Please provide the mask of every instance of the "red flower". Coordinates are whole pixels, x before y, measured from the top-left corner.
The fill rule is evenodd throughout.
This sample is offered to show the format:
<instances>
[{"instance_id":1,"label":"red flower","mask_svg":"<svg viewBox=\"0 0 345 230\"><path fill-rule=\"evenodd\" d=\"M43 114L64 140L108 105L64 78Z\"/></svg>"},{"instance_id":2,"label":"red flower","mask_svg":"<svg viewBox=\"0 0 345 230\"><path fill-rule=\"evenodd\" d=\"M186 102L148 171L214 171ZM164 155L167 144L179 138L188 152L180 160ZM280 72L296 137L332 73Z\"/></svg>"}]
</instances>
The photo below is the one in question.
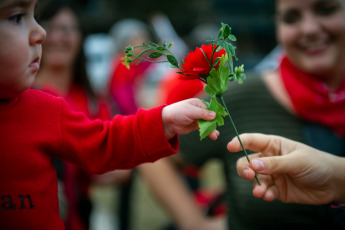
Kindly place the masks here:
<instances>
[{"instance_id":1,"label":"red flower","mask_svg":"<svg viewBox=\"0 0 345 230\"><path fill-rule=\"evenodd\" d=\"M182 65L181 72L182 76L180 78L184 80L199 79L203 76L209 75L208 74L211 69L213 64L218 57L220 57L226 53L227 52L223 49L213 52L217 45L213 45L209 44L211 45L202 45L200 49L197 47L195 51L191 51L188 55L183 61L184 62ZM217 68L219 64L219 60L217 64L214 68ZM213 58L212 56L213 53Z\"/></svg>"}]
</instances>

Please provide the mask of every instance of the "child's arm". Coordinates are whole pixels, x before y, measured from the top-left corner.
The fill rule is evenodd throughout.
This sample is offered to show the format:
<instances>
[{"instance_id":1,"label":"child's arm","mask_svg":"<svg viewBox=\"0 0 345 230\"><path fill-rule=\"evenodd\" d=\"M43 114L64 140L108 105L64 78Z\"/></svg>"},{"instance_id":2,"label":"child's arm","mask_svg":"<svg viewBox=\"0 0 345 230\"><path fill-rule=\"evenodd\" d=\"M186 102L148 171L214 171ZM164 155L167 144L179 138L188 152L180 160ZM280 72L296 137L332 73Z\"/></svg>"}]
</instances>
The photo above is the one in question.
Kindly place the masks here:
<instances>
[{"instance_id":1,"label":"child's arm","mask_svg":"<svg viewBox=\"0 0 345 230\"><path fill-rule=\"evenodd\" d=\"M206 120L212 120L215 118L216 114L212 111L207 110L205 103L198 99L194 98L178 102L165 107L162 112L162 116L164 128L165 133L168 140L175 136L175 135L186 134L194 130L198 129L198 125L197 120L201 119ZM210 134L210 139L216 140L219 134L217 130Z\"/></svg>"},{"instance_id":2,"label":"child's arm","mask_svg":"<svg viewBox=\"0 0 345 230\"><path fill-rule=\"evenodd\" d=\"M209 120L215 117L211 112L205 109L206 105L199 99L191 99L167 106L161 106L147 110L139 109L136 115L123 116L119 115L114 117L112 121L88 120L83 114L72 112L67 106L63 106L61 117L61 143L58 144L59 148L56 153L58 157L74 163L93 173L103 173L110 170L132 168L142 163L149 162L153 162L163 157L169 156L177 152L179 145L177 135L181 134L185 134L198 128L197 123L197 119L205 119ZM216 130L211 136L215 139L219 133Z\"/></svg>"}]
</instances>

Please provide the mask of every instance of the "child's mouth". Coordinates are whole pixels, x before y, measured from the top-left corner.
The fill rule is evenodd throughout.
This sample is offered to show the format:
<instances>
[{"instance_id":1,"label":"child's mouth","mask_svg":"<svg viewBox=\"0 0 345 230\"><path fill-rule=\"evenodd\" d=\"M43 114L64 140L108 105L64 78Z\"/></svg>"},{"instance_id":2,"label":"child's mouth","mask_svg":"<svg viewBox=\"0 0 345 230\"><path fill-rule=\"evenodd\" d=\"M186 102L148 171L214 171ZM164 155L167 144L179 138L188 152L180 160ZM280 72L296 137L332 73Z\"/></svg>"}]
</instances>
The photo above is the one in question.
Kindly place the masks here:
<instances>
[{"instance_id":1,"label":"child's mouth","mask_svg":"<svg viewBox=\"0 0 345 230\"><path fill-rule=\"evenodd\" d=\"M40 63L39 60L40 60L38 57L33 60L33 61L29 66L32 70L32 72L38 72L38 71L40 67Z\"/></svg>"}]
</instances>

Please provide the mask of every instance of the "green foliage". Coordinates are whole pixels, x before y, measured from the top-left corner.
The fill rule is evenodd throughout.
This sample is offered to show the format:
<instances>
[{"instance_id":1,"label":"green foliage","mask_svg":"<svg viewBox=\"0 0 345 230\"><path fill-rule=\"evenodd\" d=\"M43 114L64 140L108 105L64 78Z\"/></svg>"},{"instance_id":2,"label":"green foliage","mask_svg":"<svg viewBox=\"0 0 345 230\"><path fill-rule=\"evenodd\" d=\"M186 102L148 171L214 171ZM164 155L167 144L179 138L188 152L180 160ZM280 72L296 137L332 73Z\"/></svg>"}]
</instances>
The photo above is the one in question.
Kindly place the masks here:
<instances>
[{"instance_id":1,"label":"green foliage","mask_svg":"<svg viewBox=\"0 0 345 230\"><path fill-rule=\"evenodd\" d=\"M223 55L221 59L220 60L219 65L217 69L213 68L211 70L208 77L207 78L207 84L204 88L204 91L211 96L221 96L227 89L227 83L229 79L230 71L229 67L227 66L226 65L227 59L227 55Z\"/></svg>"},{"instance_id":2,"label":"green foliage","mask_svg":"<svg viewBox=\"0 0 345 230\"><path fill-rule=\"evenodd\" d=\"M231 33L231 28L229 25L222 23L221 22L222 27L221 27L216 40L208 40L213 44L217 44L215 45L219 46L219 49L223 49L226 51L228 58L228 63L230 67L230 71L232 75L234 73L233 68L233 58L237 59L235 52L236 47L234 46L230 43L231 42L236 41L236 37L232 34ZM227 40L231 41L229 42Z\"/></svg>"},{"instance_id":3,"label":"green foliage","mask_svg":"<svg viewBox=\"0 0 345 230\"><path fill-rule=\"evenodd\" d=\"M169 63L170 63L173 68L179 68L178 62L175 56L171 55L168 55L166 56Z\"/></svg>"},{"instance_id":4,"label":"green foliage","mask_svg":"<svg viewBox=\"0 0 345 230\"><path fill-rule=\"evenodd\" d=\"M202 49L201 49L211 69L209 73L198 77L198 78L208 84L204 87L204 91L212 97L210 103L205 103L208 105L208 109L214 111L217 115L215 120L211 121L205 121L203 120L199 121L200 133L201 140L204 138L216 129L216 127L224 124L223 116L227 115L226 109L217 101L217 98L222 98L222 94L227 90L228 81L232 81L236 80L241 84L245 78L243 65L238 67L234 68L233 63L233 59L237 60L236 53L236 47L231 43L237 40L235 36L231 32L231 28L228 24L221 23L221 27L218 34L217 39L208 41L215 47L210 61L207 56ZM131 63L137 60L139 61L135 63L140 63L142 61L147 61L157 63L168 62L171 68L176 68L180 69L179 64L175 56L170 50L173 44L172 42L168 44L165 40L162 46L152 42L142 44L142 45L133 47L128 45L125 50L126 56L121 59L125 61L122 63L128 67ZM226 54L213 60L213 54L222 49L226 50ZM134 48L144 47L145 48L140 54L136 55L134 53ZM184 73L180 71L179 73Z\"/></svg>"},{"instance_id":5,"label":"green foliage","mask_svg":"<svg viewBox=\"0 0 345 230\"><path fill-rule=\"evenodd\" d=\"M212 111L216 112L216 117L215 119L211 121L199 120L198 123L200 130L199 129L200 134L200 138L201 140L208 136L208 135L216 129L217 125L220 126L224 125L224 121L223 117L227 115L229 115L228 114L223 106L218 102L216 97L214 96L212 97L211 98L210 103L205 102L207 106L207 109Z\"/></svg>"},{"instance_id":6,"label":"green foliage","mask_svg":"<svg viewBox=\"0 0 345 230\"><path fill-rule=\"evenodd\" d=\"M154 59L156 59L162 56L163 54L160 52L154 52L150 54L149 53L148 57Z\"/></svg>"},{"instance_id":7,"label":"green foliage","mask_svg":"<svg viewBox=\"0 0 345 230\"><path fill-rule=\"evenodd\" d=\"M170 49L174 42L170 42L168 46L166 40L165 42L164 40L163 45L159 45L153 42L145 43L141 45L137 46L129 46L125 48L125 57L120 58L123 60L122 64L123 64L129 69L131 63L137 60L137 64L143 61L146 61L154 63L159 63L168 62L172 68L179 68L179 65L177 60L170 50ZM139 48L139 47L143 47L145 48L140 54L136 55L134 53L134 49ZM161 60L155 61L153 60L158 59L162 57L162 56L166 56L166 60Z\"/></svg>"}]
</instances>

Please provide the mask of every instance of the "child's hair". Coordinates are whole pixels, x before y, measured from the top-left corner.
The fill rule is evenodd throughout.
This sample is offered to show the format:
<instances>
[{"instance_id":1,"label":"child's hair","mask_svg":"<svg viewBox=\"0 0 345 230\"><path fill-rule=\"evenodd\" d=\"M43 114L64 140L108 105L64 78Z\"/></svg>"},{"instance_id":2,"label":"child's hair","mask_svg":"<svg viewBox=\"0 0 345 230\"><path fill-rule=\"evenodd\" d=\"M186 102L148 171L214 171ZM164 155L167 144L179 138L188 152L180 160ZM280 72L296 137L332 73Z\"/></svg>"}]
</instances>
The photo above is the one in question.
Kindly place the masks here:
<instances>
[{"instance_id":1,"label":"child's hair","mask_svg":"<svg viewBox=\"0 0 345 230\"><path fill-rule=\"evenodd\" d=\"M75 4L70 1L64 0L45 0L39 2L36 12L37 16L37 21L41 24L46 21L49 21L65 8L73 12L74 15L77 19L79 30L82 38L81 41L81 47L79 47L79 51L73 66L73 84L83 87L87 92L89 96L93 98L96 97L93 89L90 82L86 69L86 59L83 47L82 45L84 41L84 31L82 23L80 18L81 12L79 6Z\"/></svg>"}]
</instances>

